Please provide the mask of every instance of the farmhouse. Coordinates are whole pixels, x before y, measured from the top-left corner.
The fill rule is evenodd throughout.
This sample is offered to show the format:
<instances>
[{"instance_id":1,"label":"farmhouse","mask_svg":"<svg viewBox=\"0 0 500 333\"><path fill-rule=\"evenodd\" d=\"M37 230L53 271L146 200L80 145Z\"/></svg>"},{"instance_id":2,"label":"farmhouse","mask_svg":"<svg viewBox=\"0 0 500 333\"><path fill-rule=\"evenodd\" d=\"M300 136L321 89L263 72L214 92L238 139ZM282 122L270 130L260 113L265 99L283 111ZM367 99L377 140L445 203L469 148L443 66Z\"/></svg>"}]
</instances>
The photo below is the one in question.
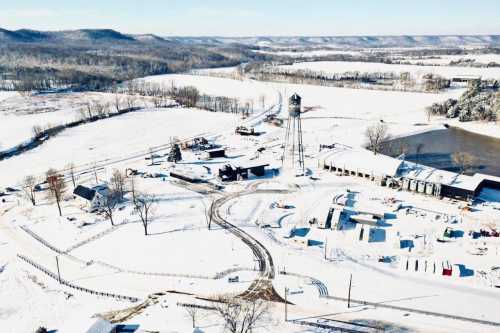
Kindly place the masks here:
<instances>
[{"instance_id":1,"label":"farmhouse","mask_svg":"<svg viewBox=\"0 0 500 333\"><path fill-rule=\"evenodd\" d=\"M477 196L484 187L500 189L500 178L479 174L472 176L459 174L393 158L382 154L376 154L364 149L355 149L334 146L333 148L323 151L319 157L319 166L341 175L362 177L376 182L383 186L394 186L409 191L439 197L444 197L462 200L470 200Z\"/></svg>"},{"instance_id":2,"label":"farmhouse","mask_svg":"<svg viewBox=\"0 0 500 333\"><path fill-rule=\"evenodd\" d=\"M86 187L82 185L78 185L74 190L73 193L76 198L79 198L83 205L90 212L94 211L100 208L105 206L105 201L108 194L108 187L105 185L101 185L90 188Z\"/></svg>"}]
</instances>

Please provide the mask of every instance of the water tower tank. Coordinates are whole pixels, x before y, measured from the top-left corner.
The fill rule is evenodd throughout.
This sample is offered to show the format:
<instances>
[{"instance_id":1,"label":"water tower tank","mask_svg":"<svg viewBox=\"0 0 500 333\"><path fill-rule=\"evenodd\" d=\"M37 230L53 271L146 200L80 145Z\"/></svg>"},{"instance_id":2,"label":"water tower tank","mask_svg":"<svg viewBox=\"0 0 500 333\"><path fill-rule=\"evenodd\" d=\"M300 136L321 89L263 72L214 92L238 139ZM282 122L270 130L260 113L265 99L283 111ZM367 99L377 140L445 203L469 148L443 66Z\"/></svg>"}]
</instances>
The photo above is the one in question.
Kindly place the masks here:
<instances>
[{"instance_id":1,"label":"water tower tank","mask_svg":"<svg viewBox=\"0 0 500 333\"><path fill-rule=\"evenodd\" d=\"M301 108L301 97L297 94L295 94L291 96L289 100L289 115L292 117L298 117L300 116Z\"/></svg>"}]
</instances>

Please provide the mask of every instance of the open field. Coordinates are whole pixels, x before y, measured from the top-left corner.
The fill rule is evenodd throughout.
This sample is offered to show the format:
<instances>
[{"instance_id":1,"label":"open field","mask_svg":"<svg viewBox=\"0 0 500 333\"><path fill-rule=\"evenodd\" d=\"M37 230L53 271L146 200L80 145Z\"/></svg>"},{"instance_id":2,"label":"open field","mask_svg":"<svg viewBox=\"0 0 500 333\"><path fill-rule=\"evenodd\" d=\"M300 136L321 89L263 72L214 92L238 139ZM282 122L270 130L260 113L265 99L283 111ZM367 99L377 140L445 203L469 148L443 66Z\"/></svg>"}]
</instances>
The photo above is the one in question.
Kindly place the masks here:
<instances>
[{"instance_id":1,"label":"open field","mask_svg":"<svg viewBox=\"0 0 500 333\"><path fill-rule=\"evenodd\" d=\"M296 63L292 65L280 66L285 69L295 70L300 69L329 73L360 72L387 72L400 73L407 72L419 78L428 73L440 75L446 78L451 78L455 76L478 76L484 79L496 79L500 78L500 68L479 68L467 67L435 66L402 65L375 63L362 62L311 62Z\"/></svg>"},{"instance_id":2,"label":"open field","mask_svg":"<svg viewBox=\"0 0 500 333\"><path fill-rule=\"evenodd\" d=\"M79 165L95 163L128 156L137 153L147 153L149 148L167 144L175 137L186 138L199 134L206 133L216 128L232 127L238 121L237 117L229 114L215 114L205 111L185 109L152 109L145 111L135 112L118 117L107 119L66 130L46 143L37 148L22 155L10 158L2 162L2 170L20 170L14 173L0 177L0 182L6 185L14 180L13 175L17 181L30 174L42 175L49 168L63 169L69 163ZM29 169L25 169L25 165L30 165ZM46 156L52 156L48 160Z\"/></svg>"}]
</instances>

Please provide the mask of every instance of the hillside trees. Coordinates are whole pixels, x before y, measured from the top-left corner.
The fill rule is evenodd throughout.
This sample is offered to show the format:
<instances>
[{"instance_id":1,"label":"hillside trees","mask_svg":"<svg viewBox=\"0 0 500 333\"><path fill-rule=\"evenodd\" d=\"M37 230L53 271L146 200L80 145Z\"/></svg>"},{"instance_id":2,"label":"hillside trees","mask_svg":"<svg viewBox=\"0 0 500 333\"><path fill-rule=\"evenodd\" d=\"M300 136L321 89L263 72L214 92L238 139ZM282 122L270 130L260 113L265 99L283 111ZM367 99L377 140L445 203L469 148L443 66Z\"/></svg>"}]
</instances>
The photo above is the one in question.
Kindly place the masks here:
<instances>
[{"instance_id":1,"label":"hillside trees","mask_svg":"<svg viewBox=\"0 0 500 333\"><path fill-rule=\"evenodd\" d=\"M34 42L10 44L4 41L0 53L0 73L8 73L7 78L0 77L0 87L21 91L45 91L53 89L90 90L104 90L113 86L117 83L140 77L177 72L181 72L196 68L223 67L236 65L254 58L263 56L248 51L244 48L234 46L226 46L222 49L200 45L189 45L166 43L149 44L137 42L120 43L108 42L103 40L98 43L69 42L65 43Z\"/></svg>"}]
</instances>

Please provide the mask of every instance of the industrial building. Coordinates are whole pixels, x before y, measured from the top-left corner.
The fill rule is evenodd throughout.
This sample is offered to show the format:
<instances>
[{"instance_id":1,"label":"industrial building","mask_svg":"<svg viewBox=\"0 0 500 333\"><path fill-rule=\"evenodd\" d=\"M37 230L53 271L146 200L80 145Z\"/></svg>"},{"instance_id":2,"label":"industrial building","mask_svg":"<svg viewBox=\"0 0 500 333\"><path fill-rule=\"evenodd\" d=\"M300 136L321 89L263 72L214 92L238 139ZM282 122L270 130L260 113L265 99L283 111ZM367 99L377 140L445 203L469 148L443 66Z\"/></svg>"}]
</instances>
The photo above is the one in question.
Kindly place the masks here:
<instances>
[{"instance_id":1,"label":"industrial building","mask_svg":"<svg viewBox=\"0 0 500 333\"><path fill-rule=\"evenodd\" d=\"M261 177L265 175L265 168L270 165L268 163L254 162L251 161L245 164L235 165L227 164L223 166L223 167L219 169L219 178L223 181L236 181L240 179L248 179L250 173L258 177Z\"/></svg>"},{"instance_id":2,"label":"industrial building","mask_svg":"<svg viewBox=\"0 0 500 333\"><path fill-rule=\"evenodd\" d=\"M462 200L470 200L477 196L484 187L500 189L500 178L481 174L476 174L472 176L459 174L393 158L382 154L374 154L370 151L363 149L354 149L342 146L335 146L330 149L322 151L319 156L319 166L339 175L362 177L376 182L383 186L389 186L401 188L408 191L439 197L444 197Z\"/></svg>"}]
</instances>

